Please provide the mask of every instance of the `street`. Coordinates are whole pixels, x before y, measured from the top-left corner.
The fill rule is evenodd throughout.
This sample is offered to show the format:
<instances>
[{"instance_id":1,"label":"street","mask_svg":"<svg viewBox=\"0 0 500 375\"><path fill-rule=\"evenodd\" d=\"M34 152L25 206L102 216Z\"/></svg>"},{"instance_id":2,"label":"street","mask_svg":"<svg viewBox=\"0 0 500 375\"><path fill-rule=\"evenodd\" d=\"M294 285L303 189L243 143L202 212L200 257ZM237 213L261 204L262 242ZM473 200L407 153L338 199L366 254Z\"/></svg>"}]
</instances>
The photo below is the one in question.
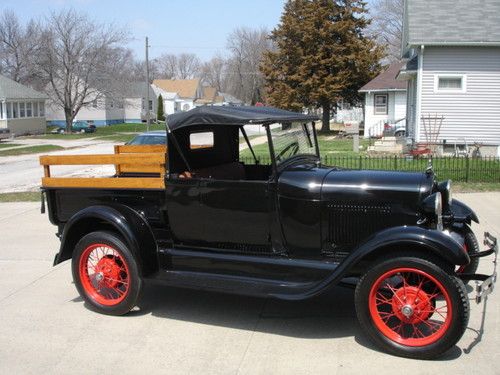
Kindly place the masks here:
<instances>
[{"instance_id":1,"label":"street","mask_svg":"<svg viewBox=\"0 0 500 375\"><path fill-rule=\"evenodd\" d=\"M379 352L361 331L355 316L352 290L339 288L320 298L302 302L287 302L171 288L148 282L137 309L124 317L114 317L96 314L85 306L72 283L70 261L52 268L53 257L58 248L58 240L54 234L56 230L48 221L47 215L40 215L39 203L1 203L0 208L0 353L0 371L6 374L120 373L217 374L351 374L370 373L399 374L499 374L500 310L500 293L496 290L484 304L478 306L471 300L471 316L468 329L457 345L441 359L433 361L418 361L395 357ZM481 221L474 229L479 238L486 229L498 237L500 233L499 225L500 193L474 193L455 196L475 209ZM480 271L491 274L492 262L487 258L481 262ZM480 330L483 309L487 309L483 334Z\"/></svg>"}]
</instances>

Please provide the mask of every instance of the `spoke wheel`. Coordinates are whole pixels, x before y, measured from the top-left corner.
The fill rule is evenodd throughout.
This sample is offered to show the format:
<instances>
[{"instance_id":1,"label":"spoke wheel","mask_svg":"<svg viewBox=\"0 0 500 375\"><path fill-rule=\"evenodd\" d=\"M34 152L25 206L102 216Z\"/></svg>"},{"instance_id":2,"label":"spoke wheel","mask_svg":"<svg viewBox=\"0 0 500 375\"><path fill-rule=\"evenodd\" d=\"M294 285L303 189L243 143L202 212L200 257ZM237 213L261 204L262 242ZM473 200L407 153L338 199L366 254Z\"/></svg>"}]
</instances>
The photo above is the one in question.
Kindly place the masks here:
<instances>
[{"instance_id":1,"label":"spoke wheel","mask_svg":"<svg viewBox=\"0 0 500 375\"><path fill-rule=\"evenodd\" d=\"M374 284L369 294L369 308L371 316L377 328L387 337L395 342L409 346L423 346L431 344L440 339L449 327L452 319L452 312L451 301L448 293L442 284L432 276L418 269L406 268L402 268L389 271L380 276Z\"/></svg>"},{"instance_id":2,"label":"spoke wheel","mask_svg":"<svg viewBox=\"0 0 500 375\"><path fill-rule=\"evenodd\" d=\"M136 304L142 290L142 279L136 258L122 239L115 233L103 231L96 231L88 234L81 238L75 247L72 259L72 272L75 285L80 295L86 302L86 306L100 313L112 315L123 315L130 311Z\"/></svg>"},{"instance_id":3,"label":"spoke wheel","mask_svg":"<svg viewBox=\"0 0 500 375\"><path fill-rule=\"evenodd\" d=\"M92 244L86 248L80 258L79 269L81 282L86 293L97 302L103 305L110 306L118 304L123 301L127 294L129 289L129 272L127 264L123 256L117 250L106 244Z\"/></svg>"}]
</instances>

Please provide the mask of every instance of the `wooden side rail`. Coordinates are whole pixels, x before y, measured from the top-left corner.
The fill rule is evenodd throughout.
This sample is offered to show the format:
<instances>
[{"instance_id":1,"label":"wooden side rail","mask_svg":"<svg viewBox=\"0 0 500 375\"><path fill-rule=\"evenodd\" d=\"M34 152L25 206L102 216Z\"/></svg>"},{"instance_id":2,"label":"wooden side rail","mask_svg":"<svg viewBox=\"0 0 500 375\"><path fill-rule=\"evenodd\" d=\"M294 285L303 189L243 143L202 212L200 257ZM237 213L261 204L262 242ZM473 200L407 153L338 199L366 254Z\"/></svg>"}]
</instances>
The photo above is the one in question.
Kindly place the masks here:
<instances>
[{"instance_id":1,"label":"wooden side rail","mask_svg":"<svg viewBox=\"0 0 500 375\"><path fill-rule=\"evenodd\" d=\"M114 150L116 155L145 153L152 154L157 154L161 155L166 165L166 145L115 145ZM115 165L116 174L119 176L129 173L157 173L161 174L165 172L156 166L146 165L141 165L133 163L129 163L127 164L119 164Z\"/></svg>"},{"instance_id":2,"label":"wooden side rail","mask_svg":"<svg viewBox=\"0 0 500 375\"><path fill-rule=\"evenodd\" d=\"M165 155L161 153L131 153L127 154L78 155L40 156L40 163L44 168L44 176L42 180L42 187L102 188L121 189L162 189L166 186L164 185L165 163ZM111 177L94 178L90 177L78 178L52 177L50 167L57 165L114 165L120 169L124 166L131 166L140 167L142 173L148 168L154 173L158 173L160 177L119 177L119 175Z\"/></svg>"}]
</instances>

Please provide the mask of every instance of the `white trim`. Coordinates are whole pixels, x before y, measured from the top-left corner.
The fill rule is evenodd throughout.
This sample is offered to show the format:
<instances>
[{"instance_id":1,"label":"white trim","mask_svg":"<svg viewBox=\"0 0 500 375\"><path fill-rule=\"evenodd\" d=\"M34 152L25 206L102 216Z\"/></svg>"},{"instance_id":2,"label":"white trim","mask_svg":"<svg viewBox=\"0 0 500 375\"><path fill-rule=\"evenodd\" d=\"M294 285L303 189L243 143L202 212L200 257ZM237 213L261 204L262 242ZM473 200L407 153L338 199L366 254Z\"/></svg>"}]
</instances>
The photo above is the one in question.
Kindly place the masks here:
<instances>
[{"instance_id":1,"label":"white trim","mask_svg":"<svg viewBox=\"0 0 500 375\"><path fill-rule=\"evenodd\" d=\"M434 93L440 94L455 93L466 93L467 85L467 76L466 74L456 73L436 73L438 74L434 74ZM460 78L461 80L461 88L459 89L440 89L439 86L439 79L441 79L442 78Z\"/></svg>"},{"instance_id":2,"label":"white trim","mask_svg":"<svg viewBox=\"0 0 500 375\"><path fill-rule=\"evenodd\" d=\"M420 50L418 54L418 65L416 85L416 97L415 120L415 135L414 133L415 142L420 142L420 132L421 112L422 92L423 70L423 57L425 46L421 44Z\"/></svg>"},{"instance_id":3,"label":"white trim","mask_svg":"<svg viewBox=\"0 0 500 375\"><path fill-rule=\"evenodd\" d=\"M357 92L362 93L366 93L371 94L369 93L387 92L405 92L408 90L406 89L371 89L369 90L360 90Z\"/></svg>"}]
</instances>

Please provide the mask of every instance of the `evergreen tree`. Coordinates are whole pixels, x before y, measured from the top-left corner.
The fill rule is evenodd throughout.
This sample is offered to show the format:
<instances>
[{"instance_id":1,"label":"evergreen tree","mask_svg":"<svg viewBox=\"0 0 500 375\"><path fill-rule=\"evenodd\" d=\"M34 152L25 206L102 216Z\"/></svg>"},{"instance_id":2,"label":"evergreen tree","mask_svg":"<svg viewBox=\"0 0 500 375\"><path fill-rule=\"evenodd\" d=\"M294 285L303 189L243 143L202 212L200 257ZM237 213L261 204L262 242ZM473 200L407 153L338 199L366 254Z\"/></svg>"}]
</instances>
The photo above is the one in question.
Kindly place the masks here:
<instances>
[{"instance_id":1,"label":"evergreen tree","mask_svg":"<svg viewBox=\"0 0 500 375\"><path fill-rule=\"evenodd\" d=\"M355 105L359 100L358 89L374 77L380 70L379 62L383 55L383 49L376 45L375 41L364 34L370 22L366 17L366 2L357 0L288 0L284 8L280 23L272 32L270 37L276 48L266 53L261 68L266 79L267 97L270 103L275 106L292 110L301 110L305 107L323 108L323 115L321 132L329 132L330 110L336 110L336 103L341 100Z\"/></svg>"},{"instance_id":2,"label":"evergreen tree","mask_svg":"<svg viewBox=\"0 0 500 375\"><path fill-rule=\"evenodd\" d=\"M159 121L163 121L165 120L163 104L163 99L161 93L158 97L157 114L157 120Z\"/></svg>"}]
</instances>

